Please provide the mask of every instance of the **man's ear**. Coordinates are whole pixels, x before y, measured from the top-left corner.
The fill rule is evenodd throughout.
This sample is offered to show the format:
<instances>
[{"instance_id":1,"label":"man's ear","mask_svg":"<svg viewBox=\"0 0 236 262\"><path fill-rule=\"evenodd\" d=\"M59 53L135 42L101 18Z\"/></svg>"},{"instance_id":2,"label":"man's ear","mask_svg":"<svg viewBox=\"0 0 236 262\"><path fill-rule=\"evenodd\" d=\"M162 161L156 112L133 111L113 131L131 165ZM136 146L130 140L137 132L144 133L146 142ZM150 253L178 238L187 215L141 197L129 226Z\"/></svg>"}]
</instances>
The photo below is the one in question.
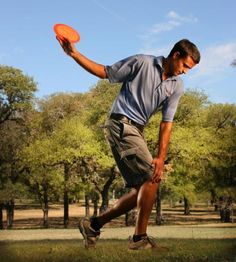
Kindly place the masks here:
<instances>
[{"instance_id":1,"label":"man's ear","mask_svg":"<svg viewBox=\"0 0 236 262\"><path fill-rule=\"evenodd\" d=\"M174 53L172 57L174 58L172 59L176 59L180 57L180 53L181 52L178 51L174 52Z\"/></svg>"}]
</instances>

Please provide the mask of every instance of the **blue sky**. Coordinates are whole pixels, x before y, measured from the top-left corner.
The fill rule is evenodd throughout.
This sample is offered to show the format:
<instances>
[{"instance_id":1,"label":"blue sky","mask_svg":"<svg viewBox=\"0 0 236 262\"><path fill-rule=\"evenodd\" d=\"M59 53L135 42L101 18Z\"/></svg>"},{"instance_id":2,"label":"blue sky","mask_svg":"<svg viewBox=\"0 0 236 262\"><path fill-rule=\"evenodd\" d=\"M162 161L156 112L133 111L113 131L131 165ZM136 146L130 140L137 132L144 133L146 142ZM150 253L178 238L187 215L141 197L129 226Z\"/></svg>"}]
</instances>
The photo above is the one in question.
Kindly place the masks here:
<instances>
[{"instance_id":1,"label":"blue sky","mask_svg":"<svg viewBox=\"0 0 236 262\"><path fill-rule=\"evenodd\" d=\"M77 29L81 36L81 40L76 46L78 50L91 59L102 64L109 65L125 57L138 53L142 53L166 56L174 43L183 38L188 38L198 46L202 55L201 63L183 77L186 88L195 88L201 90L208 94L211 101L219 103L236 103L236 69L229 64L236 58L236 0L219 1L211 0L200 0L196 1L182 0L171 0L167 1L151 0L140 1L134 0L121 0L117 1L105 0L46 0L35 1L31 0L0 0L0 30L1 34L0 49L0 64L19 68L26 74L33 77L38 84L38 89L36 96L40 98L58 92L86 92L97 83L98 79L80 68L74 61L64 54L55 37L52 26L56 23L65 23Z\"/></svg>"}]
</instances>

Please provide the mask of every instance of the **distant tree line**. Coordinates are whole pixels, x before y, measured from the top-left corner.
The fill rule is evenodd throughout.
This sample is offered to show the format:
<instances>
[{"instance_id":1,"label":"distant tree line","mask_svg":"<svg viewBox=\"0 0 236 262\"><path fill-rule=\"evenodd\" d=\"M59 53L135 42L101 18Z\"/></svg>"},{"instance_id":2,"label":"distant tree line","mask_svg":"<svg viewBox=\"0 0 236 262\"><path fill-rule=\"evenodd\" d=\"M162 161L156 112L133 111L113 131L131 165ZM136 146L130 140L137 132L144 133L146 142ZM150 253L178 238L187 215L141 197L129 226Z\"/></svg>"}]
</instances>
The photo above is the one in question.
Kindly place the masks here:
<instances>
[{"instance_id":1,"label":"distant tree line","mask_svg":"<svg viewBox=\"0 0 236 262\"><path fill-rule=\"evenodd\" d=\"M3 228L3 209L7 210L7 227L11 228L13 224L15 199L34 198L41 206L43 213L43 225L48 228L49 204L64 201L64 226L68 227L69 217L69 203L84 198L87 204L92 201L95 215L107 209L112 192L119 196L126 191L103 134L103 126L113 101L120 88L120 84L111 84L104 80L100 81L86 93L57 93L42 99L36 99L35 94L37 86L33 78L23 74L21 70L5 66L0 66L0 228ZM167 200L173 203L180 200L184 202L184 211L186 215L190 213L191 205L202 196L214 203L222 195L235 199L236 147L236 104L219 104L211 103L205 93L195 90L187 90L181 101L175 116L175 122L165 168L166 179L157 193L157 214L156 223L161 224L161 200ZM160 114L156 114L150 121L145 130L145 135L149 146L154 156L157 151Z\"/></svg>"}]
</instances>

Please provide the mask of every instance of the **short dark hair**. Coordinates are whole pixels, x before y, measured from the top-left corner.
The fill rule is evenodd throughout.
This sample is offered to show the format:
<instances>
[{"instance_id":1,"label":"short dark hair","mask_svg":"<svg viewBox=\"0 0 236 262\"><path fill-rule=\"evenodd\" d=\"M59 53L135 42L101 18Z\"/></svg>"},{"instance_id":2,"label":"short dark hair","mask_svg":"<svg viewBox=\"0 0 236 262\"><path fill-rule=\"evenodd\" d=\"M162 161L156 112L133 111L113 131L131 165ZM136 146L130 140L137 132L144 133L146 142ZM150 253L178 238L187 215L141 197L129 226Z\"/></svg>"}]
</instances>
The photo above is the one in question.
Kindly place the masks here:
<instances>
[{"instance_id":1,"label":"short dark hair","mask_svg":"<svg viewBox=\"0 0 236 262\"><path fill-rule=\"evenodd\" d=\"M181 57L185 57L188 56L192 57L193 60L197 65L200 61L201 56L199 51L195 44L190 41L187 39L183 39L179 41L174 45L174 46L170 52L168 56L168 57L172 57L175 52L179 52Z\"/></svg>"}]
</instances>

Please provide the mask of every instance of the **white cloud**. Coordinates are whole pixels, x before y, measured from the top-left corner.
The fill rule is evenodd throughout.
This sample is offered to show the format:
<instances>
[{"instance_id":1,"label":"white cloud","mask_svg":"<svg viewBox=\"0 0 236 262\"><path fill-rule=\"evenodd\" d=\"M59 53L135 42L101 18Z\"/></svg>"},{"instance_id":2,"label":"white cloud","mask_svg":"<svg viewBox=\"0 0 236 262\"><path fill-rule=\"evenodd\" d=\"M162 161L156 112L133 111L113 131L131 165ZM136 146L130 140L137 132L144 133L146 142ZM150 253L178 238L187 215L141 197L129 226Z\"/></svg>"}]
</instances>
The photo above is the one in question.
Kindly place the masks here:
<instances>
[{"instance_id":1,"label":"white cloud","mask_svg":"<svg viewBox=\"0 0 236 262\"><path fill-rule=\"evenodd\" d=\"M167 21L157 23L151 26L151 27L148 31L147 35L150 37L157 34L162 33L160 32L170 31L177 27L187 23L197 22L197 18L192 15L185 16L181 16L177 13L174 11L171 11L166 14Z\"/></svg>"},{"instance_id":2,"label":"white cloud","mask_svg":"<svg viewBox=\"0 0 236 262\"><path fill-rule=\"evenodd\" d=\"M187 16L181 16L177 13L175 11L171 11L167 14L167 18L172 19L176 21L178 21L182 23L189 22L196 22L199 20L191 14Z\"/></svg>"},{"instance_id":3,"label":"white cloud","mask_svg":"<svg viewBox=\"0 0 236 262\"><path fill-rule=\"evenodd\" d=\"M214 77L218 74L222 73L231 67L232 60L236 58L236 42L229 42L231 43L227 43L216 45L210 46L201 52L201 60L199 64L196 69L196 73L193 75L194 77L205 76L210 76Z\"/></svg>"},{"instance_id":4,"label":"white cloud","mask_svg":"<svg viewBox=\"0 0 236 262\"><path fill-rule=\"evenodd\" d=\"M185 24L197 22L197 18L192 15L184 16L179 15L177 12L173 11L169 11L166 15L165 17L165 21L154 24L148 28L144 34L141 37L143 41L143 46L139 51L142 53L155 54L160 54L159 50L164 51L162 54L167 55L167 47L162 47L158 44L157 43L157 36L162 33L165 32L173 30L177 27L183 26ZM154 43L155 45L156 46L160 46L157 48L153 48Z\"/></svg>"}]
</instances>

